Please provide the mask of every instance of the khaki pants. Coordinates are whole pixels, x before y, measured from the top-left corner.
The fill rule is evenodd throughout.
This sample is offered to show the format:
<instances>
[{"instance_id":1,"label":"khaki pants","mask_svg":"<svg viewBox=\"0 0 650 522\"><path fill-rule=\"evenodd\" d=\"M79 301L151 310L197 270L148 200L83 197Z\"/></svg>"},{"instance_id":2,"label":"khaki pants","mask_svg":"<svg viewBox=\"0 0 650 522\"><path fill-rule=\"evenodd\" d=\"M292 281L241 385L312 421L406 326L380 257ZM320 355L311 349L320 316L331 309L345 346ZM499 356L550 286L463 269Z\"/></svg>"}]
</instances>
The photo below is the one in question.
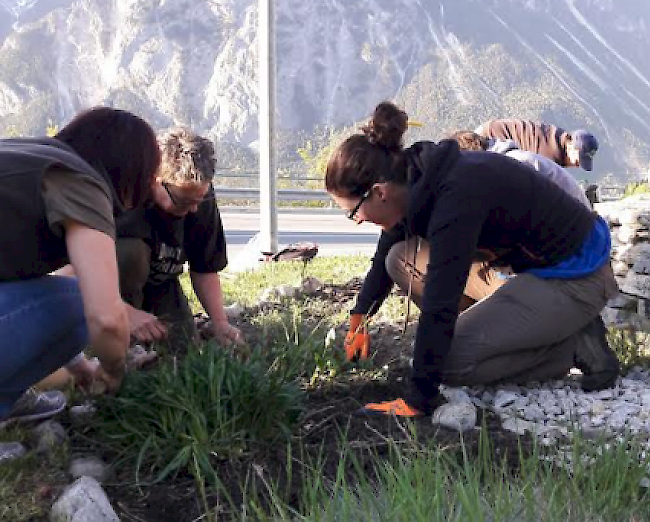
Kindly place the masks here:
<instances>
[{"instance_id":1,"label":"khaki pants","mask_svg":"<svg viewBox=\"0 0 650 522\"><path fill-rule=\"evenodd\" d=\"M136 238L120 238L116 243L121 297L129 304L134 307L156 315L159 319L166 323L168 328L168 345L173 350L182 349L199 338L188 301L177 278L171 278L163 283L155 285L146 282L149 276L151 257L151 250L144 241Z\"/></svg>"},{"instance_id":2,"label":"khaki pants","mask_svg":"<svg viewBox=\"0 0 650 522\"><path fill-rule=\"evenodd\" d=\"M494 269L485 269L483 263L473 263L464 291L465 297L477 302L458 315L453 341L442 372L442 382L451 385L492 384L505 381L520 383L562 377L573 365L576 348L581 341L580 330L599 315L608 300L616 294L618 289L609 263L588 277L568 280L544 279L525 273L504 280ZM393 246L386 260L387 269L392 279L404 290L408 290L410 273L414 273L411 291L413 301L420 307L429 255L429 247L426 241L420 240L420 249L413 264L416 238Z\"/></svg>"}]
</instances>

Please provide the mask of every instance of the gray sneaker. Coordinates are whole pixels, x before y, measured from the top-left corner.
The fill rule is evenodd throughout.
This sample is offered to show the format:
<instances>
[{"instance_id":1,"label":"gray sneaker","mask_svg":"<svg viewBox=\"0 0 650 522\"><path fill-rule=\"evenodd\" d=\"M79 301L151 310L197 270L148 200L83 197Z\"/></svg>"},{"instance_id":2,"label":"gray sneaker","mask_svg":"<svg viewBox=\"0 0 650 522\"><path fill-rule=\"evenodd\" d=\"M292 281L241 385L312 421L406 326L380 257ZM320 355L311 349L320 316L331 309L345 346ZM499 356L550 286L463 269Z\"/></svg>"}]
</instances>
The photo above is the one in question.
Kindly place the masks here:
<instances>
[{"instance_id":1,"label":"gray sneaker","mask_svg":"<svg viewBox=\"0 0 650 522\"><path fill-rule=\"evenodd\" d=\"M600 316L588 323L579 333L574 358L575 366L581 370L583 374L581 385L582 389L588 392L612 387L616 382L620 369L618 359L608 344L607 335L607 330Z\"/></svg>"},{"instance_id":2,"label":"gray sneaker","mask_svg":"<svg viewBox=\"0 0 650 522\"><path fill-rule=\"evenodd\" d=\"M59 391L52 391L38 392L30 388L14 404L7 417L0 420L0 424L18 423L45 419L53 416L62 411L65 407L67 402L65 394Z\"/></svg>"}]
</instances>

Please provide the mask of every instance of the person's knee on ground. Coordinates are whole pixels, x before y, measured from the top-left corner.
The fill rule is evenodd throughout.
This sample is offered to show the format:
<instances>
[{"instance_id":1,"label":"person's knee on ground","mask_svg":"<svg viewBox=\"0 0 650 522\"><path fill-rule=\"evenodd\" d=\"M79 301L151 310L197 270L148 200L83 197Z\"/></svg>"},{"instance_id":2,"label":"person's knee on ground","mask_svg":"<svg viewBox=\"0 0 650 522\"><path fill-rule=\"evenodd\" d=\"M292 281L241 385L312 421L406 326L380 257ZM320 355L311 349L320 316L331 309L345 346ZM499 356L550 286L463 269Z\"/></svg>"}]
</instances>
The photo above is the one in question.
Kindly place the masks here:
<instances>
[{"instance_id":1,"label":"person's knee on ground","mask_svg":"<svg viewBox=\"0 0 650 522\"><path fill-rule=\"evenodd\" d=\"M119 238L116 242L116 248L118 265L120 292L124 301L136 308L141 308L143 303L143 290L150 274L151 250L149 247L142 239L136 238Z\"/></svg>"}]
</instances>

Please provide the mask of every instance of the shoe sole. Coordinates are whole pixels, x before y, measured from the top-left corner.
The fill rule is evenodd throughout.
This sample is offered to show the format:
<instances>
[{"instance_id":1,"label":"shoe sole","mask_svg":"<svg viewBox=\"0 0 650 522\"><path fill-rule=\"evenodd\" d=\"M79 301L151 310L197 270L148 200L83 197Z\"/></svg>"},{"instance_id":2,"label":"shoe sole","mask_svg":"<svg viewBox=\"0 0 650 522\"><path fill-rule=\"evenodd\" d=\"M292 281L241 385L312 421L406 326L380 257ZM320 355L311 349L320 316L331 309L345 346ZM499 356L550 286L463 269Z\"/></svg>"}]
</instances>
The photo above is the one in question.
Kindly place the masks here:
<instances>
[{"instance_id":1,"label":"shoe sole","mask_svg":"<svg viewBox=\"0 0 650 522\"><path fill-rule=\"evenodd\" d=\"M41 420L49 418L54 416L61 412L65 409L66 405L65 403L55 410L50 410L50 411L37 414L26 415L22 416L12 417L3 421L0 421L0 428L1 428L15 424L19 424Z\"/></svg>"}]
</instances>

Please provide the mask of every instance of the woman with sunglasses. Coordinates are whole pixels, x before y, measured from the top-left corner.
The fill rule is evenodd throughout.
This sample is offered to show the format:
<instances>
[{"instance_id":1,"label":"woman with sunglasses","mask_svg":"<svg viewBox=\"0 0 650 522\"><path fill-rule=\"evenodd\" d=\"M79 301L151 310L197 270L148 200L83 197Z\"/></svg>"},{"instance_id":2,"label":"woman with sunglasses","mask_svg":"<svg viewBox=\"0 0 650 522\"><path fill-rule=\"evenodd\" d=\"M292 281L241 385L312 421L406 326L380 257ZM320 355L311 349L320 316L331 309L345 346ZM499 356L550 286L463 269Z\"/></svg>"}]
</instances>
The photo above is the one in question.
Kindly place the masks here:
<instances>
[{"instance_id":1,"label":"woman with sunglasses","mask_svg":"<svg viewBox=\"0 0 650 522\"><path fill-rule=\"evenodd\" d=\"M227 264L225 236L211 184L215 167L213 142L183 127L171 129L161 134L158 139L162 154L161 166L154 181L151 202L144 207L124 213L118 221L118 235L117 248L122 298L128 303L132 336L139 341L148 342L166 339L171 348L180 348L197 339L196 326L186 297L183 292L179 279L185 263L189 263L190 279L196 295L211 319L212 332L218 341L224 343L244 343L240 330L230 324L224 310L219 273Z\"/></svg>"},{"instance_id":2,"label":"woman with sunglasses","mask_svg":"<svg viewBox=\"0 0 650 522\"><path fill-rule=\"evenodd\" d=\"M119 293L115 243L115 215L124 210L136 206L146 199L161 158L154 131L145 121L128 112L106 107L98 107L79 114L52 138L10 138L0 140L0 210L3 224L0 241L0 423L44 419L63 409L66 397L59 392L35 393L30 387L65 363L78 381L98 380L111 392L121 384L129 338L127 314ZM87 365L80 352L90 345L101 365ZM50 274L68 264L75 270L76 278Z\"/></svg>"},{"instance_id":3,"label":"woman with sunglasses","mask_svg":"<svg viewBox=\"0 0 650 522\"><path fill-rule=\"evenodd\" d=\"M532 168L506 157L486 152L461 152L456 141L419 142L405 149L401 140L407 128L407 114L389 102L380 103L362 134L352 135L335 150L328 162L325 184L336 203L356 222L371 221L384 229L352 314L346 344L347 359L368 356L367 318L374 314L396 282L421 309L414 347L411 385L402 399L364 406L359 413L416 416L432 413L441 382L451 385L491 384L506 381L522 383L564 376L574 364L583 371L583 389L594 390L611 386L618 376L619 364L607 343L599 311L618 290L609 264L610 238L606 222Z\"/></svg>"}]
</instances>

